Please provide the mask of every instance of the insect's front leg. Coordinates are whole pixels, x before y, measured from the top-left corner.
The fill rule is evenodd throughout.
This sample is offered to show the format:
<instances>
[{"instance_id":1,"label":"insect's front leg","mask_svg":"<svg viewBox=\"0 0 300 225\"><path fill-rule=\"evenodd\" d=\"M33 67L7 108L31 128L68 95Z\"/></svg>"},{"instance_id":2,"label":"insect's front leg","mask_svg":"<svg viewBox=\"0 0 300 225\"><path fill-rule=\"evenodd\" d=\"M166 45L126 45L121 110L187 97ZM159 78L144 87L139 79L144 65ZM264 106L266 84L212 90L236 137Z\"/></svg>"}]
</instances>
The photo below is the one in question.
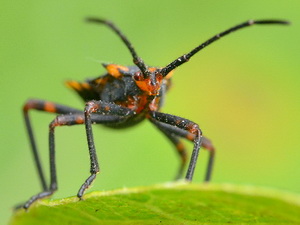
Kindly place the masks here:
<instances>
[{"instance_id":1,"label":"insect's front leg","mask_svg":"<svg viewBox=\"0 0 300 225\"><path fill-rule=\"evenodd\" d=\"M195 123L189 120L176 116L159 112L154 111L150 111L149 114L150 118L157 121L167 124L171 125L183 130L188 131L187 135L187 139L193 138L194 145L193 150L188 169L187 173L185 178L189 181L191 181L193 177L194 172L198 156L201 143L202 139L202 133L198 125Z\"/></svg>"},{"instance_id":2,"label":"insect's front leg","mask_svg":"<svg viewBox=\"0 0 300 225\"><path fill-rule=\"evenodd\" d=\"M43 100L34 99L30 99L24 104L23 111L24 118L27 131L32 151L36 166L40 179L41 184L43 190L47 190L47 186L45 178L40 160L36 143L34 136L33 130L31 125L31 121L29 115L29 111L31 110L35 110L47 112L52 113L62 114L77 113L81 111L77 109L51 102Z\"/></svg>"},{"instance_id":3,"label":"insect's front leg","mask_svg":"<svg viewBox=\"0 0 300 225\"><path fill-rule=\"evenodd\" d=\"M50 183L49 188L44 189L43 191L33 196L24 204L23 208L28 209L32 203L33 203L39 199L51 196L57 189L56 167L55 154L55 146L54 137L55 139L54 132L56 127L59 126L63 126L67 125L69 126L77 124L83 124L84 122L84 115L81 111L81 113L69 114L60 115L55 118L49 125L49 146L50 168Z\"/></svg>"},{"instance_id":4,"label":"insect's front leg","mask_svg":"<svg viewBox=\"0 0 300 225\"><path fill-rule=\"evenodd\" d=\"M135 114L135 112L127 108L111 103L104 102L100 100L101 101L93 101L87 102L84 112L85 118L85 123L87 138L88 145L90 158L90 171L91 175L88 177L79 190L77 196L81 199L85 191L91 184L96 177L96 175L100 170L97 158L92 129L92 124L109 123L113 124L117 124L122 122L126 120L130 117Z\"/></svg>"}]
</instances>

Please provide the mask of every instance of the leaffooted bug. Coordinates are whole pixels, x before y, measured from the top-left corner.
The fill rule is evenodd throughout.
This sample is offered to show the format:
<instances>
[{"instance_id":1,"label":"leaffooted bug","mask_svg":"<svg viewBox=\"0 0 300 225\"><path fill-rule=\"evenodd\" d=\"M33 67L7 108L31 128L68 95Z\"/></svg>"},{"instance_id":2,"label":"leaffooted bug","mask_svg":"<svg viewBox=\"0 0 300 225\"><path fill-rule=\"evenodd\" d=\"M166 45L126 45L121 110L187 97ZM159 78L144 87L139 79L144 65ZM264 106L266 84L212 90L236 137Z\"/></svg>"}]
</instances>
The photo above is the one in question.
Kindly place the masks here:
<instances>
[{"instance_id":1,"label":"leaffooted bug","mask_svg":"<svg viewBox=\"0 0 300 225\"><path fill-rule=\"evenodd\" d=\"M43 100L31 99L26 102L23 108L25 122L35 162L43 190L29 199L22 207L26 209L37 200L52 195L57 189L57 184L55 154L55 128L59 126L69 126L79 124L84 124L86 132L90 159L90 175L82 185L76 195L81 199L85 191L91 184L99 171L99 167L94 142L92 128L92 124L102 124L109 127L116 128L124 128L132 126L146 119L156 126L171 142L174 146L180 158L181 162L176 178L180 178L184 171L185 166L187 162L187 154L180 138L184 138L193 142L193 149L185 178L188 182L192 180L200 147L201 146L209 151L209 158L205 176L205 181L209 181L211 176L215 152L215 149L210 140L202 136L202 133L197 123L184 118L160 112L164 97L170 86L171 78L174 69L186 62L194 55L204 48L227 34L252 25L288 24L288 21L278 20L250 20L228 29L212 37L192 50L188 53L181 56L164 67L148 67L144 62L137 54L131 43L123 33L111 21L95 18L87 18L88 22L105 25L113 31L124 43L130 52L133 59L134 66L123 66L115 64L102 64L107 71L104 75L83 82L71 81L66 82L67 86L76 91L86 103L83 111L78 109ZM41 164L29 116L29 110L36 110L59 114L49 125L50 176L50 186L47 185Z\"/></svg>"}]
</instances>

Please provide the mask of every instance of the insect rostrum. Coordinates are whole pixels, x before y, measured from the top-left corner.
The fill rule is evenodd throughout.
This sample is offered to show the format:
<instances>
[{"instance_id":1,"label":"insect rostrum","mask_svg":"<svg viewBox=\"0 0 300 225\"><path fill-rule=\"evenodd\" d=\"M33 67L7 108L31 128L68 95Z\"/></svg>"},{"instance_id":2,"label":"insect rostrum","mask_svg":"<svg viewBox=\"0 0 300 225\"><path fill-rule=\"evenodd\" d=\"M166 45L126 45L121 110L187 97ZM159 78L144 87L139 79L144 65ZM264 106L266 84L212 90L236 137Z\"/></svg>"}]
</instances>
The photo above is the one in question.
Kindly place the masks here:
<instances>
[{"instance_id":1,"label":"insect rostrum","mask_svg":"<svg viewBox=\"0 0 300 225\"><path fill-rule=\"evenodd\" d=\"M82 185L79 190L77 195L80 199L86 190L96 177L96 175L99 171L99 166L94 143L92 128L92 124L100 124L114 128L123 128L135 125L146 118L159 129L173 144L180 158L181 162L176 177L177 179L181 177L184 171L185 166L188 160L186 151L180 139L184 138L193 142L193 149L188 168L185 178L189 181L192 180L199 152L200 145L209 151L209 159L205 176L205 181L209 181L211 176L215 152L215 149L210 140L202 136L202 132L196 123L187 119L172 115L160 112L161 107L166 93L170 87L173 70L189 60L193 55L220 38L232 32L255 24L260 25L280 24L284 25L289 23L282 20L250 20L233 27L212 37L189 52L176 59L164 67L149 67L144 62L137 54L132 45L124 34L111 21L95 18L87 18L88 22L105 25L118 35L130 52L133 59L134 66L123 66L115 64L102 64L107 71L104 75L83 82L71 81L67 81L67 86L77 92L86 103L85 108L82 110L47 101L35 99L28 100L23 107L23 111L27 130L35 162L43 190L29 199L23 206L26 209L37 200L52 195L57 189L57 184L55 158L55 129L59 126L69 126L79 124L84 124L86 132L87 139L90 158L90 175ZM50 185L48 186L44 175L39 157L29 116L29 111L33 109L57 114L56 118L49 124L50 177Z\"/></svg>"}]
</instances>

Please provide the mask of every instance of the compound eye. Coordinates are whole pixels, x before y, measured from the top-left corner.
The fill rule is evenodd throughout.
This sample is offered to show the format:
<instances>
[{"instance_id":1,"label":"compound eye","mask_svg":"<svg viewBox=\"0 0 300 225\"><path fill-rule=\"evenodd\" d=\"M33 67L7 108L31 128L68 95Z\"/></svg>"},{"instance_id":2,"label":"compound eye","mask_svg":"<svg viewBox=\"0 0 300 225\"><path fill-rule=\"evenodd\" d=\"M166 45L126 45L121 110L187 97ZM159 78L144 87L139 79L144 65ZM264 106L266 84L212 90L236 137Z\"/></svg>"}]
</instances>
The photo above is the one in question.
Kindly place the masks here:
<instances>
[{"instance_id":1,"label":"compound eye","mask_svg":"<svg viewBox=\"0 0 300 225\"><path fill-rule=\"evenodd\" d=\"M134 80L138 81L142 81L144 78L144 77L141 71L139 71L135 73L133 77L134 79Z\"/></svg>"}]
</instances>

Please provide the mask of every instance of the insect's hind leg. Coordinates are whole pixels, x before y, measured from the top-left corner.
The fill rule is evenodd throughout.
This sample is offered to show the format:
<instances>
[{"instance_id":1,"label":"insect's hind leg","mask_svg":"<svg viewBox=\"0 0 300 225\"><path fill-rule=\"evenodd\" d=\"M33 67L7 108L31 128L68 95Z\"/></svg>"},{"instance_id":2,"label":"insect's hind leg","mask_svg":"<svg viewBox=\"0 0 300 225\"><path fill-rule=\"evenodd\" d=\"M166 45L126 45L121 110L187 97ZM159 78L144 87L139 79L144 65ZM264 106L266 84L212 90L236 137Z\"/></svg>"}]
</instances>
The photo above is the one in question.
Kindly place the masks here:
<instances>
[{"instance_id":1,"label":"insect's hind leg","mask_svg":"<svg viewBox=\"0 0 300 225\"><path fill-rule=\"evenodd\" d=\"M191 141L194 141L195 137L195 135L191 133L187 130L186 129L182 129L169 123L160 122L151 118L150 119L151 123L152 122L160 128L163 132L167 132L168 134L169 135L166 134L168 137L172 135L173 136L177 136L182 137ZM205 182L209 182L211 178L213 166L214 165L215 149L211 141L205 137L203 136L202 135L201 146L203 147L207 150L209 151L209 157L206 171L204 180ZM177 123L178 121L179 123L180 119L178 116ZM169 115L171 116L175 118L177 117L175 116ZM186 121L189 121L182 118L180 118Z\"/></svg>"},{"instance_id":2,"label":"insect's hind leg","mask_svg":"<svg viewBox=\"0 0 300 225\"><path fill-rule=\"evenodd\" d=\"M55 154L54 131L55 127L60 126L82 124L86 123L86 130L88 142L90 157L91 166L90 170L91 174L86 180L78 192L77 196L81 198L85 190L89 187L99 171L99 167L95 149L94 144L92 132L91 124L98 124L111 123L115 124L122 121L127 119L127 116L130 116L134 114L134 112L126 108L117 105L112 103L107 103L100 101L92 101L87 103L87 106L84 113L80 112L76 112L73 114L68 114L58 115L55 120L52 121L49 126L49 142L50 164L50 177L51 177L49 189L45 190L42 192L32 197L27 201L23 207L26 209L34 202L39 199L50 196L56 191L57 187L56 171L55 160Z\"/></svg>"},{"instance_id":3,"label":"insect's hind leg","mask_svg":"<svg viewBox=\"0 0 300 225\"><path fill-rule=\"evenodd\" d=\"M208 164L207 164L204 181L207 182L209 182L211 178L213 168L214 164L215 152L216 152L215 148L212 143L209 139L203 136L202 135L202 140L201 145L204 149L208 150L209 154ZM161 129L165 130L165 131L169 132L169 135L176 135L180 137L182 137L189 140L190 141L194 141L195 136L187 131L188 130L179 129L178 127L163 123L155 121L156 124L161 127ZM149 120L153 121L152 119Z\"/></svg>"},{"instance_id":4,"label":"insect's hind leg","mask_svg":"<svg viewBox=\"0 0 300 225\"><path fill-rule=\"evenodd\" d=\"M203 181L208 182L211 180L212 173L214 162L215 156L215 152L216 152L215 148L210 140L205 137L204 136L201 145L202 146L209 151L209 158L206 171L205 180Z\"/></svg>"},{"instance_id":5,"label":"insect's hind leg","mask_svg":"<svg viewBox=\"0 0 300 225\"><path fill-rule=\"evenodd\" d=\"M42 100L34 99L29 99L24 105L23 110L23 114L27 131L34 159L40 180L41 184L43 190L47 190L47 186L45 178L40 159L38 151L36 144L30 118L29 115L29 111L33 109L34 110L43 111L53 113L64 114L73 113L77 113L81 111L77 109L51 102Z\"/></svg>"},{"instance_id":6,"label":"insect's hind leg","mask_svg":"<svg viewBox=\"0 0 300 225\"><path fill-rule=\"evenodd\" d=\"M189 165L188 170L186 174L186 180L191 181L192 181L194 172L196 165L200 148L202 139L202 132L197 124L189 120L176 116L159 112L153 111L152 111L148 113L149 117L159 122L172 126L174 126L180 129L187 131L188 133L188 137L185 138L189 139L189 136L193 137L194 146Z\"/></svg>"},{"instance_id":7,"label":"insect's hind leg","mask_svg":"<svg viewBox=\"0 0 300 225\"><path fill-rule=\"evenodd\" d=\"M55 139L54 133L55 127L60 126L68 125L83 124L84 122L84 117L83 113L80 114L78 113L74 114L70 114L60 115L55 118L49 125L49 147L50 169L50 184L48 189L44 190L36 195L32 196L24 205L23 208L27 209L28 208L29 208L32 203L39 199L43 198L48 197L54 193L57 189L56 167L55 156L55 148L54 137Z\"/></svg>"},{"instance_id":8,"label":"insect's hind leg","mask_svg":"<svg viewBox=\"0 0 300 225\"><path fill-rule=\"evenodd\" d=\"M173 143L180 158L181 162L177 173L175 179L176 180L180 179L182 177L184 169L186 165L187 161L187 153L185 148L183 144L177 136L179 136L170 131L171 130L167 128L165 124L157 121L151 118L150 120L159 130L163 132L168 139Z\"/></svg>"}]
</instances>

